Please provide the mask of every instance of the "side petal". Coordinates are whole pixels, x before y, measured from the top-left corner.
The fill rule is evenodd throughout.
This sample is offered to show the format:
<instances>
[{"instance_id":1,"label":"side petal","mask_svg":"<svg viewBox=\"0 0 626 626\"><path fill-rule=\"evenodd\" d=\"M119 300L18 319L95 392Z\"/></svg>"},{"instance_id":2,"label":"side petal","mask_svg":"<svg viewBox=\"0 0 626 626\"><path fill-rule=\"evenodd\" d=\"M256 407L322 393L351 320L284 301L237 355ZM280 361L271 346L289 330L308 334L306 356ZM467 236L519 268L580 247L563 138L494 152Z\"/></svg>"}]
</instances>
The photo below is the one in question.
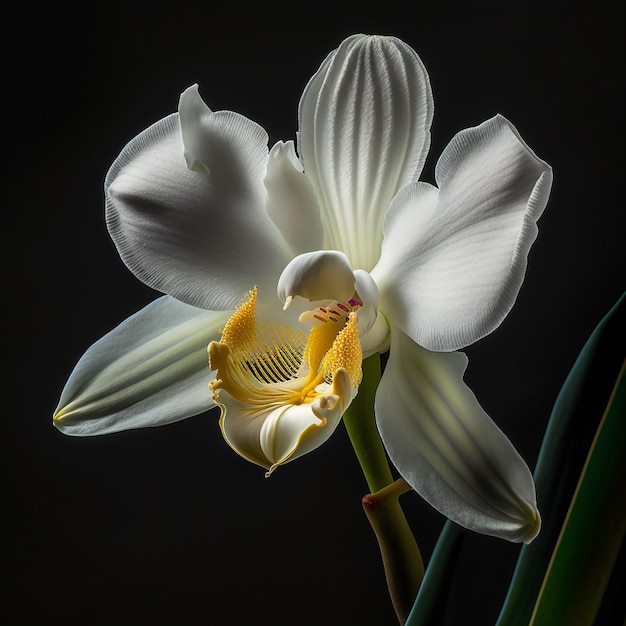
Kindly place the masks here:
<instances>
[{"instance_id":1,"label":"side petal","mask_svg":"<svg viewBox=\"0 0 626 626\"><path fill-rule=\"evenodd\" d=\"M267 213L280 232L294 255L321 249L323 244L323 232L319 208L311 182L304 174L302 165L295 152L293 142L277 142L271 149L264 183L267 190Z\"/></svg>"},{"instance_id":2,"label":"side petal","mask_svg":"<svg viewBox=\"0 0 626 626\"><path fill-rule=\"evenodd\" d=\"M370 271L380 256L382 221L390 202L399 189L419 176L430 144L430 129L433 112L433 102L428 75L419 57L407 44L393 37L355 35L348 38L327 58L305 88L299 107L299 150L307 177L313 182L321 207L326 239L324 247L345 252L354 268Z\"/></svg>"},{"instance_id":3,"label":"side petal","mask_svg":"<svg viewBox=\"0 0 626 626\"><path fill-rule=\"evenodd\" d=\"M503 116L497 116L476 127L462 131L449 144L437 164L436 175L439 191L423 182L405 187L395 198L386 217L381 260L372 273L380 288L382 308L392 324L399 327L421 345L433 350L452 351L473 343L496 329L513 306L525 275L528 252L537 235L537 222L547 203L552 181L552 169L534 154L523 141L514 127Z\"/></svg>"},{"instance_id":4,"label":"side petal","mask_svg":"<svg viewBox=\"0 0 626 626\"><path fill-rule=\"evenodd\" d=\"M536 506L534 482L530 471L510 442L486 414L462 379L467 363L467 357L461 353L433 353L422 348L394 327L392 331L390 357L376 394L375 406L379 431L392 461L406 481L434 507L452 520L469 529L515 542L530 542L539 533L540 519Z\"/></svg>"},{"instance_id":5,"label":"side petal","mask_svg":"<svg viewBox=\"0 0 626 626\"><path fill-rule=\"evenodd\" d=\"M77 364L63 390L54 417L54 425L65 434L83 436L104 434L130 429L167 424L198 414L214 406L207 383L215 376L208 368L207 349L209 342L219 337L219 330L228 318L228 313L205 311L182 303L170 297L161 297L129 318L90 347Z\"/></svg>"},{"instance_id":6,"label":"side petal","mask_svg":"<svg viewBox=\"0 0 626 626\"><path fill-rule=\"evenodd\" d=\"M194 86L181 95L180 112L158 122L140 134L127 145L110 168L105 181L107 226L120 255L135 275L146 284L189 304L210 310L233 309L251 284L274 284L285 261L281 239L265 212L265 191L263 185L267 155L267 136L259 126L239 115L226 111L212 113L201 100ZM187 160L194 170L188 169Z\"/></svg>"}]
</instances>

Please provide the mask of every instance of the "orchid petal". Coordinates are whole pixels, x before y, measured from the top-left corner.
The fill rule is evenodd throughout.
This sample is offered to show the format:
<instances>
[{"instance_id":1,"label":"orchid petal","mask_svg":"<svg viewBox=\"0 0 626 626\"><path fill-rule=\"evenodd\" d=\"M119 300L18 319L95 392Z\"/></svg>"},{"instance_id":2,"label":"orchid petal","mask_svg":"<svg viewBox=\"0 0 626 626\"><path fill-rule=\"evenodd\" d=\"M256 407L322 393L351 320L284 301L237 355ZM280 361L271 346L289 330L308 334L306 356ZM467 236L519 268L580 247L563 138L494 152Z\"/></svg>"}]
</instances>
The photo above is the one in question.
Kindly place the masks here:
<instances>
[{"instance_id":1,"label":"orchid petal","mask_svg":"<svg viewBox=\"0 0 626 626\"><path fill-rule=\"evenodd\" d=\"M474 343L497 328L513 306L525 274L528 252L537 234L536 224L546 205L552 181L551 168L537 157L522 140L514 127L503 116L497 116L476 127L462 131L451 142L437 163L436 174L439 191L423 182L409 185L396 196L386 217L381 260L372 273L381 290L381 306L393 325L397 326L421 345L432 350L451 351Z\"/></svg>"},{"instance_id":2,"label":"orchid petal","mask_svg":"<svg viewBox=\"0 0 626 626\"><path fill-rule=\"evenodd\" d=\"M528 468L510 442L486 414L462 379L468 359L463 353L433 353L419 346L397 329L392 329L390 357L377 392L375 406L380 434L392 461L405 480L435 508L460 525L478 532L504 538L514 542L530 542L539 532L540 518L536 506L533 478Z\"/></svg>"},{"instance_id":3,"label":"orchid petal","mask_svg":"<svg viewBox=\"0 0 626 626\"><path fill-rule=\"evenodd\" d=\"M324 385L327 389L311 403L278 409L264 424L261 434L261 445L271 462L270 471L281 464L299 458L317 448L329 439L337 427L343 414L351 402L353 392L348 375L345 370L339 370L333 380L332 386Z\"/></svg>"},{"instance_id":4,"label":"orchid petal","mask_svg":"<svg viewBox=\"0 0 626 626\"><path fill-rule=\"evenodd\" d=\"M428 76L420 59L410 47L395 37L361 36L349 37L326 59L305 89L299 108L299 150L307 177L312 181L319 200L326 237L324 248L341 250L347 254L353 267L370 271L380 254L383 217L391 200L402 187L419 176L430 144L430 128L433 112L433 103Z\"/></svg>"},{"instance_id":5,"label":"orchid petal","mask_svg":"<svg viewBox=\"0 0 626 626\"><path fill-rule=\"evenodd\" d=\"M379 311L372 325L361 339L361 345L364 359L376 353L381 354L389 350L390 344L390 329L389 324L383 313Z\"/></svg>"},{"instance_id":6,"label":"orchid petal","mask_svg":"<svg viewBox=\"0 0 626 626\"><path fill-rule=\"evenodd\" d=\"M351 402L354 393L346 370L339 370L335 376L332 385L324 385L325 389L319 389L321 394L310 403L300 404L273 404L269 402L262 410L240 401L221 388L216 402L224 409L219 423L226 442L242 457L269 470L269 474L280 465L298 458L320 446L332 435L338 425L343 414Z\"/></svg>"},{"instance_id":7,"label":"orchid petal","mask_svg":"<svg viewBox=\"0 0 626 626\"><path fill-rule=\"evenodd\" d=\"M256 193L258 203L265 199L262 182L266 169L268 154L268 136L263 128L251 120L237 113L230 111L213 112L202 99L197 85L192 85L181 94L179 104L179 113L182 139L184 146L184 155L189 169L216 176L215 184L232 186L240 185Z\"/></svg>"},{"instance_id":8,"label":"orchid petal","mask_svg":"<svg viewBox=\"0 0 626 626\"><path fill-rule=\"evenodd\" d=\"M140 134L125 147L108 172L105 183L108 229L122 258L135 275L150 286L194 306L217 310L233 309L252 284L274 284L285 262L280 236L266 214L263 180L267 158L267 137L264 131L250 120L229 111L212 113L201 100L194 86L181 95L180 115L172 115L158 122ZM197 171L188 170L185 158Z\"/></svg>"},{"instance_id":9,"label":"orchid petal","mask_svg":"<svg viewBox=\"0 0 626 626\"><path fill-rule=\"evenodd\" d=\"M304 174L302 165L295 152L293 141L276 143L270 151L266 177L264 181L267 192L267 213L282 235L294 255L323 248L323 233L319 208L312 185Z\"/></svg>"},{"instance_id":10,"label":"orchid petal","mask_svg":"<svg viewBox=\"0 0 626 626\"><path fill-rule=\"evenodd\" d=\"M358 310L358 318L359 336L362 337L369 331L376 321L378 314L379 293L377 285L368 272L361 270L354 270L355 290L355 295L361 303L361 307Z\"/></svg>"},{"instance_id":11,"label":"orchid petal","mask_svg":"<svg viewBox=\"0 0 626 626\"><path fill-rule=\"evenodd\" d=\"M355 278L347 257L341 252L330 250L322 250L302 254L290 261L283 271L278 281L277 292L279 299L284 303L286 309L294 296L301 296L311 301L332 299L341 302L346 302L353 297L355 290Z\"/></svg>"},{"instance_id":12,"label":"orchid petal","mask_svg":"<svg viewBox=\"0 0 626 626\"><path fill-rule=\"evenodd\" d=\"M220 426L224 439L235 452L245 459L262 467L269 468L271 464L261 448L260 434L267 412L251 411L249 405L235 398L225 390L221 390L219 396L219 404L223 411L220 420Z\"/></svg>"},{"instance_id":13,"label":"orchid petal","mask_svg":"<svg viewBox=\"0 0 626 626\"><path fill-rule=\"evenodd\" d=\"M207 383L215 376L208 368L207 347L210 341L219 337L219 330L229 315L223 312L210 312L187 305L169 297L161 297L133 315L90 347L77 364L66 384L55 412L54 424L65 434L82 436L103 434L130 429L167 424L198 414L214 406Z\"/></svg>"}]
</instances>

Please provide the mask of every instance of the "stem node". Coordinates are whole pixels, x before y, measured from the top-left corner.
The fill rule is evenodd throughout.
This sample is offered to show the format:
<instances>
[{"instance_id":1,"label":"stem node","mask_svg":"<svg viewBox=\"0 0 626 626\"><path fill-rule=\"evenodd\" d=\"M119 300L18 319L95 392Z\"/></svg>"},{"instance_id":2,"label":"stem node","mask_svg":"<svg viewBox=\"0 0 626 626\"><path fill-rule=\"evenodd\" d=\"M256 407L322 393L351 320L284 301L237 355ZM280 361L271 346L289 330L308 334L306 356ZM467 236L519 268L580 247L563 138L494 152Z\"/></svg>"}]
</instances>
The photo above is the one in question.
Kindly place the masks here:
<instances>
[{"instance_id":1,"label":"stem node","mask_svg":"<svg viewBox=\"0 0 626 626\"><path fill-rule=\"evenodd\" d=\"M363 379L357 396L343 417L345 426L371 492L362 498L362 506L376 536L381 554L390 596L400 624L405 623L411 610L424 574L424 566L419 549L399 502L399 497L412 489L403 478L394 480L376 425L374 411L375 394L381 376L380 355L374 355L363 361Z\"/></svg>"}]
</instances>

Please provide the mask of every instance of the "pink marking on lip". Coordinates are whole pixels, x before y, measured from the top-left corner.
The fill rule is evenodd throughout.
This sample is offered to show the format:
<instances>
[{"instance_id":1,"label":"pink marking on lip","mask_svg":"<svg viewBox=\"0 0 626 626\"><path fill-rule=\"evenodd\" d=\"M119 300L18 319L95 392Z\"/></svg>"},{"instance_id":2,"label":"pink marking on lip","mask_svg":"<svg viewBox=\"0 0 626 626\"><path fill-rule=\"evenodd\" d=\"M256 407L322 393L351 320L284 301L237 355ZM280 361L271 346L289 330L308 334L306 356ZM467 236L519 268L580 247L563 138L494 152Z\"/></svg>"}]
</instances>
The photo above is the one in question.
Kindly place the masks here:
<instances>
[{"instance_id":1,"label":"pink marking on lip","mask_svg":"<svg viewBox=\"0 0 626 626\"><path fill-rule=\"evenodd\" d=\"M363 302L354 299L350 299L348 302L348 303L351 307L355 307L359 306L359 307L363 305Z\"/></svg>"},{"instance_id":2,"label":"pink marking on lip","mask_svg":"<svg viewBox=\"0 0 626 626\"><path fill-rule=\"evenodd\" d=\"M344 305L343 303L339 302L337 303L337 307L341 309L345 312L349 312L349 308Z\"/></svg>"},{"instance_id":3,"label":"pink marking on lip","mask_svg":"<svg viewBox=\"0 0 626 626\"><path fill-rule=\"evenodd\" d=\"M316 314L314 314L313 317L323 322L327 322L327 319L323 317Z\"/></svg>"}]
</instances>

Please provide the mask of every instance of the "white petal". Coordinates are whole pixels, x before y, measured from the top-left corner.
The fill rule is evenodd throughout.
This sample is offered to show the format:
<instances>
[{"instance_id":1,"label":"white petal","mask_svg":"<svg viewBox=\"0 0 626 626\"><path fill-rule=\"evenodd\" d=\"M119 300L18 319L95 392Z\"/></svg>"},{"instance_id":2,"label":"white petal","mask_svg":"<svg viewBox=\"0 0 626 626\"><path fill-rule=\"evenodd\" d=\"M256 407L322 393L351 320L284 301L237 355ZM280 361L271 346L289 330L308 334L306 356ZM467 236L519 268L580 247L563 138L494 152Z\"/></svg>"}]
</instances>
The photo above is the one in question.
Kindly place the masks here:
<instances>
[{"instance_id":1,"label":"white petal","mask_svg":"<svg viewBox=\"0 0 626 626\"><path fill-rule=\"evenodd\" d=\"M402 41L389 37L359 35L348 38L326 59L305 89L299 108L299 150L307 177L312 181L320 202L326 237L324 248L341 250L347 254L354 268L369 271L375 265L380 253L383 217L393 196L405 185L418 178L429 146L433 104L428 76L417 54Z\"/></svg>"},{"instance_id":2,"label":"white petal","mask_svg":"<svg viewBox=\"0 0 626 626\"><path fill-rule=\"evenodd\" d=\"M105 183L108 228L123 260L138 278L150 286L195 306L217 310L233 309L252 284L274 285L285 261L280 236L266 214L263 181L267 156L266 135L255 123L231 112L210 113L193 87L181 96L181 115L172 115L158 122L140 134L125 147L108 172ZM184 134L196 137L187 149L187 156L201 172L187 169L180 123L185 127ZM189 156L191 149L198 151L194 158Z\"/></svg>"},{"instance_id":3,"label":"white petal","mask_svg":"<svg viewBox=\"0 0 626 626\"><path fill-rule=\"evenodd\" d=\"M360 338L362 351L364 359L376 353L382 354L388 350L390 346L390 328L387 320L384 315L379 311L373 324L362 338Z\"/></svg>"},{"instance_id":4,"label":"white petal","mask_svg":"<svg viewBox=\"0 0 626 626\"><path fill-rule=\"evenodd\" d=\"M302 404L298 405L283 405L272 411L263 424L260 434L260 445L272 465L278 462L283 462L293 454L298 445L303 433L311 427L317 429L324 425L324 421L315 414L310 404ZM333 406L337 404L338 400L337 396L325 396L325 401L330 402Z\"/></svg>"},{"instance_id":5,"label":"white petal","mask_svg":"<svg viewBox=\"0 0 626 626\"><path fill-rule=\"evenodd\" d=\"M346 302L353 297L355 290L355 278L351 267L346 257L342 252L323 250L303 254L290 261L283 271L278 282L277 293L280 300L288 306L292 298L300 296L311 301L331 299L341 302Z\"/></svg>"},{"instance_id":6,"label":"white petal","mask_svg":"<svg viewBox=\"0 0 626 626\"><path fill-rule=\"evenodd\" d=\"M267 213L283 236L293 255L320 249L323 243L323 233L319 208L312 185L303 172L303 167L295 153L293 141L276 143L270 151L266 177L264 182L267 190Z\"/></svg>"},{"instance_id":7,"label":"white petal","mask_svg":"<svg viewBox=\"0 0 626 626\"><path fill-rule=\"evenodd\" d=\"M279 465L299 458L320 446L333 434L343 414L351 402L353 393L348 375L345 370L339 370L334 378L332 386L324 385L323 395L319 396L311 404L291 405L275 410L265 422L261 431L261 445L266 455L271 462L270 472Z\"/></svg>"},{"instance_id":8,"label":"white petal","mask_svg":"<svg viewBox=\"0 0 626 626\"><path fill-rule=\"evenodd\" d=\"M262 183L266 170L268 155L268 136L264 129L253 121L237 113L230 111L213 112L200 97L197 85L192 85L181 94L179 104L179 113L182 139L184 146L184 155L189 169L209 174L218 186L234 187L239 186L243 189L257 195L256 202L260 204L265 197ZM232 193L240 193L233 188Z\"/></svg>"},{"instance_id":9,"label":"white petal","mask_svg":"<svg viewBox=\"0 0 626 626\"><path fill-rule=\"evenodd\" d=\"M70 435L98 435L136 428L167 424L198 414L214 406L207 383L215 376L208 368L207 349L209 341L219 338L219 329L226 321L228 314L205 311L182 303L170 297L162 297L129 318L90 347L77 364L63 390L55 415L55 425L63 432Z\"/></svg>"},{"instance_id":10,"label":"white petal","mask_svg":"<svg viewBox=\"0 0 626 626\"><path fill-rule=\"evenodd\" d=\"M385 220L383 250L380 262L372 273L380 288L382 308L392 324L399 327L421 345L433 350L455 350L473 343L493 331L502 321L513 306L525 274L528 252L537 234L536 222L546 206L552 181L552 170L528 148L512 125L500 115L478 126L461 132L453 139L440 158L436 171L439 191L423 182L409 185L396 196Z\"/></svg>"},{"instance_id":11,"label":"white petal","mask_svg":"<svg viewBox=\"0 0 626 626\"><path fill-rule=\"evenodd\" d=\"M360 338L366 335L375 323L378 315L379 294L377 285L368 272L361 270L354 271L355 287L355 294L363 304L357 313L359 333Z\"/></svg>"},{"instance_id":12,"label":"white petal","mask_svg":"<svg viewBox=\"0 0 626 626\"><path fill-rule=\"evenodd\" d=\"M267 416L267 411L251 410L250 405L241 402L221 388L217 401L223 410L219 423L224 439L232 449L245 459L267 469L271 466L272 462L266 456L261 446L260 434Z\"/></svg>"},{"instance_id":13,"label":"white petal","mask_svg":"<svg viewBox=\"0 0 626 626\"><path fill-rule=\"evenodd\" d=\"M379 431L392 461L406 481L440 512L461 525L478 532L504 538L516 542L530 542L539 531L540 519L537 509L533 479L529 469L506 437L489 418L462 379L468 359L461 353L434 353L421 348L397 329L392 328L390 356L376 395L376 412Z\"/></svg>"},{"instance_id":14,"label":"white petal","mask_svg":"<svg viewBox=\"0 0 626 626\"><path fill-rule=\"evenodd\" d=\"M322 445L334 432L343 414L350 404L354 393L346 370L338 370L331 386L326 385L322 395L318 397L311 403L297 405L289 404L276 405L269 402L270 398L268 393L268 404L264 411L257 406L251 406L237 400L224 390L220 388L218 401L224 409L220 422L225 441L242 457L267 469L271 472L279 465L298 458Z\"/></svg>"}]
</instances>

